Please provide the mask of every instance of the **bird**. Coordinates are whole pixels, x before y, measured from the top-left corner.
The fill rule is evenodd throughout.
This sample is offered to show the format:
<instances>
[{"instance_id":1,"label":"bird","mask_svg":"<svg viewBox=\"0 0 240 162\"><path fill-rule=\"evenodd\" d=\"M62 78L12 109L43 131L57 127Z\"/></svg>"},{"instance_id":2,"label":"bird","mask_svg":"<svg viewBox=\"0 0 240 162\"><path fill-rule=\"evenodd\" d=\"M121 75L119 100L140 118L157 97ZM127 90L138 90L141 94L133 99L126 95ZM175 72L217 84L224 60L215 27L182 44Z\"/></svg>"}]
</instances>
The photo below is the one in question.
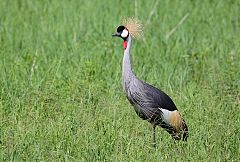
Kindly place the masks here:
<instances>
[{"instance_id":1,"label":"bird","mask_svg":"<svg viewBox=\"0 0 240 162\"><path fill-rule=\"evenodd\" d=\"M153 127L152 145L156 148L156 126L160 126L170 134L174 140L178 140L187 141L188 136L189 136L187 124L181 115L172 99L163 91L139 79L135 74L132 69L131 60L131 52L132 40L142 36L143 31L141 22L135 18L129 18L124 20L124 21L121 25L117 27L117 32L111 36L122 38L123 42L124 53L122 63L122 83L123 89L128 100L133 107L138 116L143 119L151 123Z\"/></svg>"}]
</instances>

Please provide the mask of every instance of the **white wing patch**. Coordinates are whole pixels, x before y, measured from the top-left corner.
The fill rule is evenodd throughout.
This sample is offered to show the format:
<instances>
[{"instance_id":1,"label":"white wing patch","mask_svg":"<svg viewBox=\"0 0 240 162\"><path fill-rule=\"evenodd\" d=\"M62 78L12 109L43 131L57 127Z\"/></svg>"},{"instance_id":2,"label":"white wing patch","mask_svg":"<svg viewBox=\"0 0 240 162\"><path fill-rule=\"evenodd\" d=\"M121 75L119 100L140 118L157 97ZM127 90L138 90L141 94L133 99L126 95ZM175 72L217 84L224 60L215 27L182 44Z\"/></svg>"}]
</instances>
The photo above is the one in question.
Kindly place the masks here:
<instances>
[{"instance_id":1,"label":"white wing patch","mask_svg":"<svg viewBox=\"0 0 240 162\"><path fill-rule=\"evenodd\" d=\"M172 111L170 111L165 109L159 108L162 112L163 114L162 113L163 120L165 123L170 124L171 122L171 116L173 112L177 111L178 110Z\"/></svg>"},{"instance_id":2,"label":"white wing patch","mask_svg":"<svg viewBox=\"0 0 240 162\"><path fill-rule=\"evenodd\" d=\"M173 111L170 111L165 109L159 108L162 112L162 117L164 122L172 126L177 130L178 130L178 131L182 129L183 125L183 122L185 121L183 121L181 116L177 110Z\"/></svg>"}]
</instances>

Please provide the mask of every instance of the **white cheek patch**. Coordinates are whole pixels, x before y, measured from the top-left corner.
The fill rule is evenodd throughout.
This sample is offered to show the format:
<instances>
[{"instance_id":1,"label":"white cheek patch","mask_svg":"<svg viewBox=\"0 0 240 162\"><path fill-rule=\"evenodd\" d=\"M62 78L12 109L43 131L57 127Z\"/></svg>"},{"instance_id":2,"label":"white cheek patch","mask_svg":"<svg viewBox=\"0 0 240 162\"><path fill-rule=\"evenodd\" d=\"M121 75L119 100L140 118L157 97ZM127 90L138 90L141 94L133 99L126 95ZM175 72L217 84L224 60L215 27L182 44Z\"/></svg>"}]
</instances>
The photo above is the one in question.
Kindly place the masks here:
<instances>
[{"instance_id":1,"label":"white cheek patch","mask_svg":"<svg viewBox=\"0 0 240 162\"><path fill-rule=\"evenodd\" d=\"M121 34L121 37L126 38L128 35L128 31L125 29L124 29Z\"/></svg>"}]
</instances>

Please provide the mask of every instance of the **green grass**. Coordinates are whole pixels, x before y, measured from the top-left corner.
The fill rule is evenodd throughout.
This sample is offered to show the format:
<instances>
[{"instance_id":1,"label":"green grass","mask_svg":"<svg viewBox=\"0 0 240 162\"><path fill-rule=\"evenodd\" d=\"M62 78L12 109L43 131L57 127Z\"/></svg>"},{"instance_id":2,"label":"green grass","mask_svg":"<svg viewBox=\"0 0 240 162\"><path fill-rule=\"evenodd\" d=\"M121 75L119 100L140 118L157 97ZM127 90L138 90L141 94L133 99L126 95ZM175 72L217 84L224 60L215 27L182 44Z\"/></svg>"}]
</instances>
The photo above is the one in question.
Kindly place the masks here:
<instances>
[{"instance_id":1,"label":"green grass","mask_svg":"<svg viewBox=\"0 0 240 162\"><path fill-rule=\"evenodd\" d=\"M137 8L134 1L122 0L115 1L99 0L86 1L80 0L24 0L1 0L0 5L0 153L1 161L150 161L240 161L240 155L240 13L240 0L212 0L180 1L176 0L166 1L161 0L154 9L155 1L137 1ZM125 97L121 85L121 63L123 54L122 41L111 37L123 17L134 16L136 7L138 16L143 23L150 22L145 27L144 40L134 41L132 51L133 67L136 75L166 92L172 97L188 124L190 136L188 142L174 142L166 132L159 128L157 130L157 150L151 148L152 128L148 122L142 120L137 116ZM187 18L167 40L166 36L187 13Z\"/></svg>"}]
</instances>

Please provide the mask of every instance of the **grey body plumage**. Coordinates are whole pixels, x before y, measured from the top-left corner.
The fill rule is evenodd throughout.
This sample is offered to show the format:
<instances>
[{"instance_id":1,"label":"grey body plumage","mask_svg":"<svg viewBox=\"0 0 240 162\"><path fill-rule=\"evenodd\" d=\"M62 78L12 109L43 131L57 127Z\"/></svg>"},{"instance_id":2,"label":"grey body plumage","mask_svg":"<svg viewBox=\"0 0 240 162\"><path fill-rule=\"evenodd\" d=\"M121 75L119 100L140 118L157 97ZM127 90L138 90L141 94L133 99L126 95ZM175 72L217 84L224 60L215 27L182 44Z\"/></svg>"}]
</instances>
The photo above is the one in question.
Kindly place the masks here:
<instances>
[{"instance_id":1,"label":"grey body plumage","mask_svg":"<svg viewBox=\"0 0 240 162\"><path fill-rule=\"evenodd\" d=\"M129 36L127 41L128 45L124 52L123 62L122 69L122 76L123 88L127 97L130 102L134 107L136 112L145 120L153 118L156 116L161 116L161 112L159 108L165 108L172 111L177 110L175 105L170 98L170 97L160 90L152 86L137 78L132 71L131 64L130 47L131 49L131 36Z\"/></svg>"},{"instance_id":2,"label":"grey body plumage","mask_svg":"<svg viewBox=\"0 0 240 162\"><path fill-rule=\"evenodd\" d=\"M120 26L118 29L118 34L113 35L118 36L123 38L124 42L127 43L124 52L122 68L122 83L124 91L128 100L133 106L136 113L144 120L146 120L152 124L154 129L153 140L155 146L155 129L156 125L158 125L165 129L169 133L171 134L174 139L181 139L181 135L183 135L183 140L186 140L188 136L188 131L187 126L185 122L178 113L177 108L171 98L166 94L162 91L151 85L144 82L136 77L132 70L131 63L131 58L130 53L132 40L131 33L124 38L121 34L121 31L124 26Z\"/></svg>"}]
</instances>

